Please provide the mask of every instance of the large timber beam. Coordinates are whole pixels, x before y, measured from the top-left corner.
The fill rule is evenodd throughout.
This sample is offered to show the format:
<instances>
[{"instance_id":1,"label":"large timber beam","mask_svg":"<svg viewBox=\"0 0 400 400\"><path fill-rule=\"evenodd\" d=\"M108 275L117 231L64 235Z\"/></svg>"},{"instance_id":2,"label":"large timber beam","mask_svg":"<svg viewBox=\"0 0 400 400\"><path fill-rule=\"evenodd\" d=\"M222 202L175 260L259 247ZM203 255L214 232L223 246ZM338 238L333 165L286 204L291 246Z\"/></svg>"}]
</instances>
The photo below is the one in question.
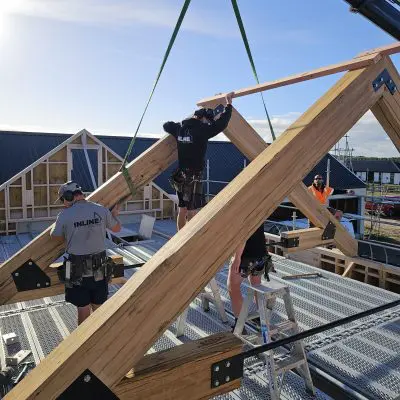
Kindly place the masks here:
<instances>
[{"instance_id":1,"label":"large timber beam","mask_svg":"<svg viewBox=\"0 0 400 400\"><path fill-rule=\"evenodd\" d=\"M281 232L281 240L286 243L286 246L282 245L283 249L285 253L291 253L312 248L319 246L330 244L333 242L333 239L324 239L324 230L320 228L308 228L304 229L300 229L286 232Z\"/></svg>"},{"instance_id":2,"label":"large timber beam","mask_svg":"<svg viewBox=\"0 0 400 400\"><path fill-rule=\"evenodd\" d=\"M116 294L97 310L74 331L7 395L4 399L40 399L47 400L56 398L87 369L111 389L115 389L122 377L136 364L155 341L211 279L232 252L251 235L265 218L269 216L307 172L370 108L382 94L383 89L375 93L371 84L382 68L382 62L364 69L348 72L318 101L267 149L263 152L229 184L181 230L164 245ZM289 163L297 168L284 168ZM195 259L196 268L192 268Z\"/></svg>"},{"instance_id":3,"label":"large timber beam","mask_svg":"<svg viewBox=\"0 0 400 400\"><path fill-rule=\"evenodd\" d=\"M392 94L386 87L381 99L371 108L371 110L388 135L399 152L400 152L400 75L390 59L386 59L385 62L387 70L397 89Z\"/></svg>"},{"instance_id":4,"label":"large timber beam","mask_svg":"<svg viewBox=\"0 0 400 400\"><path fill-rule=\"evenodd\" d=\"M59 240L51 239L49 235L51 226L0 266L0 304L18 301L16 288L11 275L14 271L30 259L31 259L43 270L49 275L52 275L48 267L52 262L64 252L65 246L63 240ZM128 163L127 168L134 184L135 189L145 185L152 180L162 172L177 159L176 143L174 138L169 135L161 139L129 164ZM88 200L96 202L108 207L113 205L120 200L129 196L130 191L121 172L119 172L111 178L89 196ZM52 284L56 284L58 280L52 279Z\"/></svg>"},{"instance_id":5,"label":"large timber beam","mask_svg":"<svg viewBox=\"0 0 400 400\"><path fill-rule=\"evenodd\" d=\"M348 231L333 217L331 213L312 196L305 185L300 181L293 189L289 196L289 200L298 207L301 212L317 227L324 229L330 222L334 224L336 228L335 241L337 246L348 256L355 256L358 252L358 248L357 241L349 235ZM231 121L227 128L224 132L227 136L245 156L252 160L269 146L241 115L235 108L233 108ZM285 178L280 182L274 184L285 183ZM216 105L214 101L209 105ZM288 161L288 165L295 165ZM288 167L282 166L283 170Z\"/></svg>"},{"instance_id":6,"label":"large timber beam","mask_svg":"<svg viewBox=\"0 0 400 400\"><path fill-rule=\"evenodd\" d=\"M374 63L378 60L377 54L383 57L400 52L400 42L395 42L393 44L376 48L360 54L354 58L343 62L327 66L293 75L276 80L256 85L243 89L235 90L233 97L240 97L285 86L306 81L341 72L354 70L366 67ZM206 106L211 103L224 101L225 94L222 93L215 96L201 100L198 104L200 106Z\"/></svg>"},{"instance_id":7,"label":"large timber beam","mask_svg":"<svg viewBox=\"0 0 400 400\"><path fill-rule=\"evenodd\" d=\"M124 378L117 386L114 391L120 400L191 400L208 399L217 395L228 392L240 387L241 380L233 375L229 376L229 382L221 381L219 386L212 389L210 379L210 372L213 364L241 353L243 345L240 339L231 333L224 332L183 344L167 350L147 355L135 366L133 378Z\"/></svg>"}]
</instances>

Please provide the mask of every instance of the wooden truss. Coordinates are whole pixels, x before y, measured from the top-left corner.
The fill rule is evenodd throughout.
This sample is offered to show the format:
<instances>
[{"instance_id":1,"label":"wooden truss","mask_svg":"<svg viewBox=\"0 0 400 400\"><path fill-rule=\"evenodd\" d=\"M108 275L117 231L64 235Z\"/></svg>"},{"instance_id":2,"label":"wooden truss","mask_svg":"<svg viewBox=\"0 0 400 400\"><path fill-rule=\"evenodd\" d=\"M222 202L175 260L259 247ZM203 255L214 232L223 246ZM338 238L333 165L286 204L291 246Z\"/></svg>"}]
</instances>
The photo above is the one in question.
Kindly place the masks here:
<instances>
[{"instance_id":1,"label":"wooden truss","mask_svg":"<svg viewBox=\"0 0 400 400\"><path fill-rule=\"evenodd\" d=\"M318 228L324 228L332 218L308 193L301 181L307 173L369 109L373 111L397 147L400 148L400 94L393 87L400 88L400 78L387 55L400 51L399 43L360 56L349 62L236 92L236 95L243 95L344 70L350 70L275 141L268 147L236 110L225 133L252 162L222 191L140 269L119 291L47 356L30 374L7 395L5 399L51 399L60 396L71 385L76 384L82 374L90 374L96 377L108 388L128 399L141 398L135 388L140 387L137 380L119 382L132 367L140 365L143 355L210 280L236 248L247 239L287 195ZM11 273L30 258L49 274L48 265L62 252L63 243L50 240L48 230L0 267L0 303L13 302L17 295ZM128 165L129 172L136 187L146 184L176 159L176 147L173 137L165 137ZM90 199L109 206L130 193L120 172L93 193ZM352 255L357 253L357 245L338 224L335 239L340 248ZM207 393L202 391L200 397L192 390L182 390L177 398L207 398L217 393L210 385ZM179 374L175 373L165 380L169 386L180 387ZM238 351L237 342L231 342L220 351ZM200 102L205 105L221 101L219 96ZM155 377L160 371L156 363L150 369ZM165 398L171 398L174 394L165 389ZM177 357L172 363L177 367Z\"/></svg>"}]
</instances>

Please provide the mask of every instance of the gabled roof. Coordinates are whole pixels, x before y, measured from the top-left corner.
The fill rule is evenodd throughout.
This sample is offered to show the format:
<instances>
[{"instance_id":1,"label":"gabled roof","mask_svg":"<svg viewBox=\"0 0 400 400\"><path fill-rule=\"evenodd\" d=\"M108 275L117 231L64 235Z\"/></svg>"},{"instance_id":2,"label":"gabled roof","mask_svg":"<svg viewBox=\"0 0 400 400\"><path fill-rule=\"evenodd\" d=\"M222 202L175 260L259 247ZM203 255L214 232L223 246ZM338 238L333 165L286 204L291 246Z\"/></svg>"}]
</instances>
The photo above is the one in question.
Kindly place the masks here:
<instances>
[{"instance_id":1,"label":"gabled roof","mask_svg":"<svg viewBox=\"0 0 400 400\"><path fill-rule=\"evenodd\" d=\"M352 163L354 171L359 172L366 172L368 171L373 172L396 173L400 173L400 167L392 160L380 160L358 159L352 159Z\"/></svg>"},{"instance_id":2,"label":"gabled roof","mask_svg":"<svg viewBox=\"0 0 400 400\"><path fill-rule=\"evenodd\" d=\"M0 171L0 185L33 163L60 144L69 139L72 135L56 133L40 133L0 131L0 158L3 162ZM228 182L234 178L244 167L244 156L232 143L223 141L211 141L208 147L207 156L210 166L210 180ZM315 174L319 173L326 177L327 163L328 156L330 160L330 183L333 188L344 189L364 188L365 184L355 175L331 155L326 155L303 180L306 185L310 185ZM114 136L96 135L95 138L103 143L121 157L124 157L131 138ZM154 138L144 138L138 137L135 142L134 148L128 161L131 161L158 140ZM172 190L168 181L169 176L176 163L155 179L155 183L170 194ZM224 184L210 182L210 193L216 193L223 188Z\"/></svg>"}]
</instances>

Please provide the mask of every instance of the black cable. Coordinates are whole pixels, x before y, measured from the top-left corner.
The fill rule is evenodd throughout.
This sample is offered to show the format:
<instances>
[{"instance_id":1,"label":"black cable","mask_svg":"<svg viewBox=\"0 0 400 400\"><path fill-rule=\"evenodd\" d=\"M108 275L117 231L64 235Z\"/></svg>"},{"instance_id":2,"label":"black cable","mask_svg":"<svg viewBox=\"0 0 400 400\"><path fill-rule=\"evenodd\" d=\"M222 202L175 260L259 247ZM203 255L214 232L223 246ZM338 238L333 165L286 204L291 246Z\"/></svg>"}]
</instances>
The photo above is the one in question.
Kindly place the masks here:
<instances>
[{"instance_id":1,"label":"black cable","mask_svg":"<svg viewBox=\"0 0 400 400\"><path fill-rule=\"evenodd\" d=\"M254 348L231 358L240 358L245 359L276 348L282 346L286 345L293 342L298 341L317 334L354 321L365 317L385 310L400 305L400 299L395 301L379 306L345 318L331 322L327 324L304 331L289 337Z\"/></svg>"}]
</instances>

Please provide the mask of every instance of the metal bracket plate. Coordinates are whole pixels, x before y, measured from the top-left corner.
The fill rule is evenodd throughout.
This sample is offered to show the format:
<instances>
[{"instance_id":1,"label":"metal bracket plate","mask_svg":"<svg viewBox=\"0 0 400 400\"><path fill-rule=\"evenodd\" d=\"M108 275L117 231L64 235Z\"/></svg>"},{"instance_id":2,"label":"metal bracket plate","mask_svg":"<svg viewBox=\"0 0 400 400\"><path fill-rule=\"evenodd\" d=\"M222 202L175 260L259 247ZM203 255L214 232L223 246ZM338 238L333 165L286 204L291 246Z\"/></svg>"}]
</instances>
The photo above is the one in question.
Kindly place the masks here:
<instances>
[{"instance_id":1,"label":"metal bracket plate","mask_svg":"<svg viewBox=\"0 0 400 400\"><path fill-rule=\"evenodd\" d=\"M385 84L387 88L392 95L396 92L397 88L389 73L385 68L377 77L372 83L373 88L374 90L375 91L379 90L380 87Z\"/></svg>"},{"instance_id":2,"label":"metal bracket plate","mask_svg":"<svg viewBox=\"0 0 400 400\"><path fill-rule=\"evenodd\" d=\"M299 237L294 237L292 238L281 238L283 247L286 248L294 248L299 246Z\"/></svg>"},{"instance_id":3,"label":"metal bracket plate","mask_svg":"<svg viewBox=\"0 0 400 400\"><path fill-rule=\"evenodd\" d=\"M242 357L235 357L223 360L216 363L212 364L211 369L211 388L216 388L228 383L234 380L239 379L243 377L243 369L244 361Z\"/></svg>"},{"instance_id":4,"label":"metal bracket plate","mask_svg":"<svg viewBox=\"0 0 400 400\"><path fill-rule=\"evenodd\" d=\"M322 234L322 240L327 240L334 239L335 234L336 232L336 228L335 224L330 221L329 221L324 230Z\"/></svg>"},{"instance_id":5,"label":"metal bracket plate","mask_svg":"<svg viewBox=\"0 0 400 400\"><path fill-rule=\"evenodd\" d=\"M86 369L56 400L75 400L79 399L92 400L118 400L118 397L100 380L88 369Z\"/></svg>"},{"instance_id":6,"label":"metal bracket plate","mask_svg":"<svg viewBox=\"0 0 400 400\"><path fill-rule=\"evenodd\" d=\"M30 259L12 273L12 277L16 286L18 292L25 291L50 287L51 283L49 276L32 260Z\"/></svg>"},{"instance_id":7,"label":"metal bracket plate","mask_svg":"<svg viewBox=\"0 0 400 400\"><path fill-rule=\"evenodd\" d=\"M125 268L123 264L117 265L119 264L115 265L114 264L113 273L112 278L124 277L124 270Z\"/></svg>"}]
</instances>

